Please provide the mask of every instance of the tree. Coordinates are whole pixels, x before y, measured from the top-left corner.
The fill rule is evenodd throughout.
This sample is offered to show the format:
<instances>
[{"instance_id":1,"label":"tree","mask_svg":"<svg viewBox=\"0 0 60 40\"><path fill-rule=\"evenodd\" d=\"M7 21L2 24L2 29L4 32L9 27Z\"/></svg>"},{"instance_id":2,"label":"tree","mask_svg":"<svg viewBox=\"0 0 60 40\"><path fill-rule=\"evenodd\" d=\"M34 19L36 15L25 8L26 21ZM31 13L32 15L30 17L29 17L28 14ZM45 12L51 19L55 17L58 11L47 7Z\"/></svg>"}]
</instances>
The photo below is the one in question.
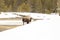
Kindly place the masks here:
<instances>
[{"instance_id":1,"label":"tree","mask_svg":"<svg viewBox=\"0 0 60 40\"><path fill-rule=\"evenodd\" d=\"M46 2L45 3L46 7L45 8L51 12L49 13L53 12L56 12L57 4L57 0L45 0Z\"/></svg>"},{"instance_id":2,"label":"tree","mask_svg":"<svg viewBox=\"0 0 60 40\"><path fill-rule=\"evenodd\" d=\"M35 6L36 4L35 9L35 10L37 13L41 13L42 11L42 7L41 0L37 0Z\"/></svg>"},{"instance_id":3,"label":"tree","mask_svg":"<svg viewBox=\"0 0 60 40\"><path fill-rule=\"evenodd\" d=\"M4 0L0 0L0 12L3 12L7 11L7 6L5 5Z\"/></svg>"},{"instance_id":4,"label":"tree","mask_svg":"<svg viewBox=\"0 0 60 40\"><path fill-rule=\"evenodd\" d=\"M41 0L42 8L42 13L45 13L45 0Z\"/></svg>"},{"instance_id":5,"label":"tree","mask_svg":"<svg viewBox=\"0 0 60 40\"><path fill-rule=\"evenodd\" d=\"M28 5L30 4L23 3L18 7L17 11L20 12L30 12L31 10L30 6Z\"/></svg>"},{"instance_id":6,"label":"tree","mask_svg":"<svg viewBox=\"0 0 60 40\"><path fill-rule=\"evenodd\" d=\"M8 7L6 12L12 12L12 5L8 5L10 6Z\"/></svg>"}]
</instances>

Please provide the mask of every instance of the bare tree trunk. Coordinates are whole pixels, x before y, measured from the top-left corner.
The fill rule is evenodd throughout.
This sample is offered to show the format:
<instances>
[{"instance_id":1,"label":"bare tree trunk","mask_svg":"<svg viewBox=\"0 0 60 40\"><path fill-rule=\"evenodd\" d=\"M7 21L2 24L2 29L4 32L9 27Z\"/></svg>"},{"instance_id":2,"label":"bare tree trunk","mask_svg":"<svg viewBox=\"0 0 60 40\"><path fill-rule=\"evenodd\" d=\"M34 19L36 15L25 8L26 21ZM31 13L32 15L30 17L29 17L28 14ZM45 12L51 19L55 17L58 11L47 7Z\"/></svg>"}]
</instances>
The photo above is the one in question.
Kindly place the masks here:
<instances>
[{"instance_id":1,"label":"bare tree trunk","mask_svg":"<svg viewBox=\"0 0 60 40\"><path fill-rule=\"evenodd\" d=\"M42 13L45 13L45 0L41 0L42 8Z\"/></svg>"}]
</instances>

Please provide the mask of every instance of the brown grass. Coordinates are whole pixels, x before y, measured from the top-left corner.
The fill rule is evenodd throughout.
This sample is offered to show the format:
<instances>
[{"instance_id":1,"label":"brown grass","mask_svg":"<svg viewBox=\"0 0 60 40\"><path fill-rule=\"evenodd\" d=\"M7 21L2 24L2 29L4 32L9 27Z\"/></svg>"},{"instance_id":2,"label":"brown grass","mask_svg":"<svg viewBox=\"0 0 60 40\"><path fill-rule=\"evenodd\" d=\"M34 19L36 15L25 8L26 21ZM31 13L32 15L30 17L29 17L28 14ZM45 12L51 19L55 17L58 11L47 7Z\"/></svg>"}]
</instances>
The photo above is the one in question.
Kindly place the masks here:
<instances>
[{"instance_id":1,"label":"brown grass","mask_svg":"<svg viewBox=\"0 0 60 40\"><path fill-rule=\"evenodd\" d=\"M21 18L0 18L0 20L21 20Z\"/></svg>"},{"instance_id":2,"label":"brown grass","mask_svg":"<svg viewBox=\"0 0 60 40\"><path fill-rule=\"evenodd\" d=\"M3 31L10 29L15 28L19 26L22 26L20 25L0 25L0 32ZM21 18L0 18L0 20L21 20Z\"/></svg>"},{"instance_id":3,"label":"brown grass","mask_svg":"<svg viewBox=\"0 0 60 40\"><path fill-rule=\"evenodd\" d=\"M19 26L11 25L12 26L4 25L0 25L0 32L3 31L14 28L15 28Z\"/></svg>"}]
</instances>

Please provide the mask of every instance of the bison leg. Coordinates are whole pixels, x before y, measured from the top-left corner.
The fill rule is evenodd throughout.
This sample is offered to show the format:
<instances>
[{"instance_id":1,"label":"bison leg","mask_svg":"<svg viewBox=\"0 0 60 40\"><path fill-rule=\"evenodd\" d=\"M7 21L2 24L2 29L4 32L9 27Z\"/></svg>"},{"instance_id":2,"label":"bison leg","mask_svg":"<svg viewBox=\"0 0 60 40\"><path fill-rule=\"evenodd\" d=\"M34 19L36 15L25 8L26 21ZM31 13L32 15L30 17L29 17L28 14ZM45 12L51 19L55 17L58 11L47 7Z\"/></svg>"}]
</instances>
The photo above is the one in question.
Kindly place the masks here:
<instances>
[{"instance_id":1,"label":"bison leg","mask_svg":"<svg viewBox=\"0 0 60 40\"><path fill-rule=\"evenodd\" d=\"M24 21L23 24L24 26Z\"/></svg>"},{"instance_id":2,"label":"bison leg","mask_svg":"<svg viewBox=\"0 0 60 40\"><path fill-rule=\"evenodd\" d=\"M33 18L30 18L30 23L32 19Z\"/></svg>"},{"instance_id":3,"label":"bison leg","mask_svg":"<svg viewBox=\"0 0 60 40\"><path fill-rule=\"evenodd\" d=\"M22 20L24 26L24 17Z\"/></svg>"},{"instance_id":4,"label":"bison leg","mask_svg":"<svg viewBox=\"0 0 60 40\"><path fill-rule=\"evenodd\" d=\"M23 24L24 26L24 22L23 20Z\"/></svg>"},{"instance_id":5,"label":"bison leg","mask_svg":"<svg viewBox=\"0 0 60 40\"><path fill-rule=\"evenodd\" d=\"M26 23L29 24L29 21Z\"/></svg>"}]
</instances>

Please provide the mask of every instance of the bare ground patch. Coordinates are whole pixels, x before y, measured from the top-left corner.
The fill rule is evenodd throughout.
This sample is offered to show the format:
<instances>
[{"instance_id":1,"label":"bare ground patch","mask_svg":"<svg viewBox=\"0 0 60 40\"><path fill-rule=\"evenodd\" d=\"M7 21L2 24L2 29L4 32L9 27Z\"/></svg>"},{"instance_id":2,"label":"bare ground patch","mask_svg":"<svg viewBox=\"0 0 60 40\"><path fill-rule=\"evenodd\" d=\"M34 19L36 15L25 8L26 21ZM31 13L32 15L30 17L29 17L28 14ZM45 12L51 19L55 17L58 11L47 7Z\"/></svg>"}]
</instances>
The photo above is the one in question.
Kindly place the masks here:
<instances>
[{"instance_id":1,"label":"bare ground patch","mask_svg":"<svg viewBox=\"0 0 60 40\"><path fill-rule=\"evenodd\" d=\"M0 32L3 31L14 28L19 27L15 25L0 25Z\"/></svg>"}]
</instances>

